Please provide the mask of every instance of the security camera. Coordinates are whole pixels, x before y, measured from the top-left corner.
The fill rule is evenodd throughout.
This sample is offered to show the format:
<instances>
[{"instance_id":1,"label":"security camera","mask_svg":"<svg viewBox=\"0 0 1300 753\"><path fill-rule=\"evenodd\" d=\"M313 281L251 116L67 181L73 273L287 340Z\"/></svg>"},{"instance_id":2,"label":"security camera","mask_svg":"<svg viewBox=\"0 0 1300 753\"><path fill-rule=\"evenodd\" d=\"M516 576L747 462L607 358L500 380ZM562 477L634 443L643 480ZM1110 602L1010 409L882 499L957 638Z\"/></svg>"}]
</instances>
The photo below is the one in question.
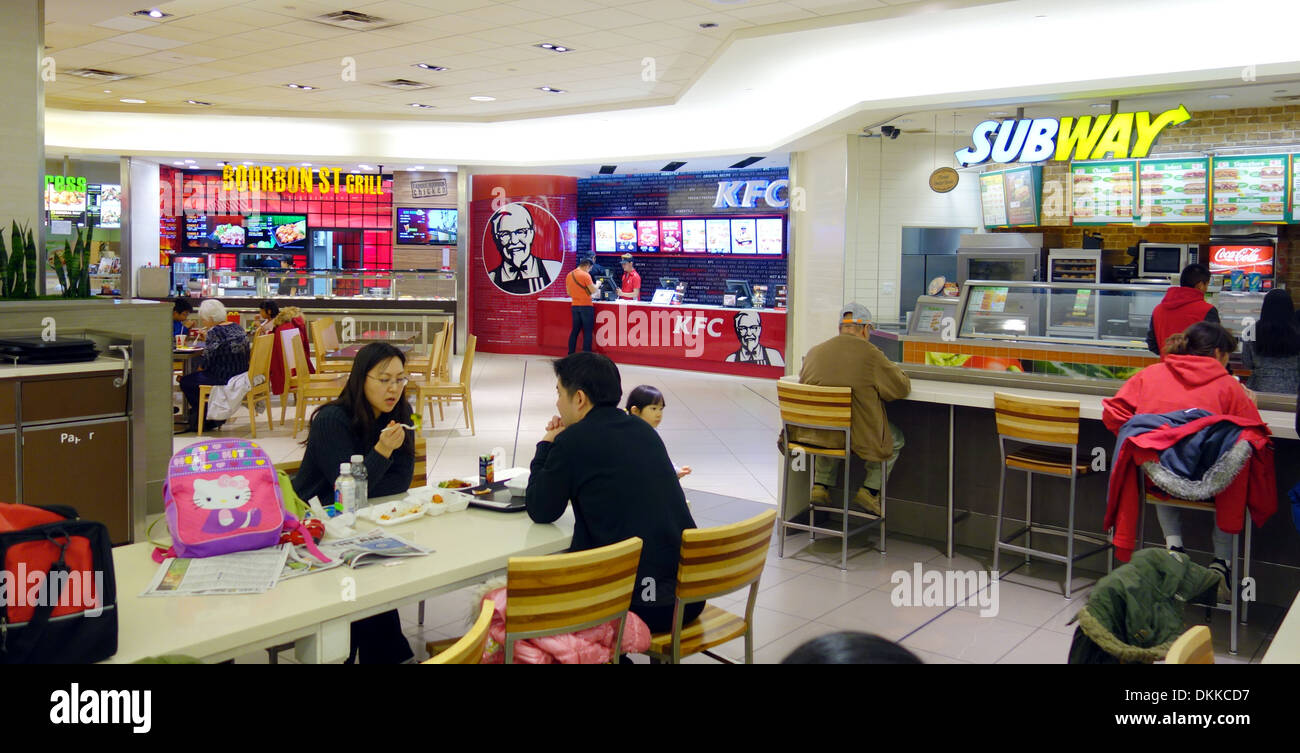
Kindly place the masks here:
<instances>
[{"instance_id":1,"label":"security camera","mask_svg":"<svg viewBox=\"0 0 1300 753\"><path fill-rule=\"evenodd\" d=\"M883 136L891 139L895 139L900 135L900 130L896 127L886 125L881 127L881 132Z\"/></svg>"}]
</instances>

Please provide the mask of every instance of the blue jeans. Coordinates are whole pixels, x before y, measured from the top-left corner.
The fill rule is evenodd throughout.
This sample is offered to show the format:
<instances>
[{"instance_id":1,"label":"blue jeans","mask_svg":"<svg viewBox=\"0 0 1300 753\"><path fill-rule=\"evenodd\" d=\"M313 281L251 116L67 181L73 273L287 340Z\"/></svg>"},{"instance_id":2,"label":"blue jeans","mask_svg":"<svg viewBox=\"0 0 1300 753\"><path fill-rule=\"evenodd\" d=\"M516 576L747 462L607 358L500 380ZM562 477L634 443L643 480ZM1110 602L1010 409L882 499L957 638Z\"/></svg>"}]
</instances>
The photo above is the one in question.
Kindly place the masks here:
<instances>
[{"instance_id":1,"label":"blue jeans","mask_svg":"<svg viewBox=\"0 0 1300 753\"><path fill-rule=\"evenodd\" d=\"M572 306L572 326L568 344L568 354L575 353L577 338L580 329L583 335L584 344L583 351L592 352L592 345L595 317L594 306L588 306Z\"/></svg>"}]
</instances>

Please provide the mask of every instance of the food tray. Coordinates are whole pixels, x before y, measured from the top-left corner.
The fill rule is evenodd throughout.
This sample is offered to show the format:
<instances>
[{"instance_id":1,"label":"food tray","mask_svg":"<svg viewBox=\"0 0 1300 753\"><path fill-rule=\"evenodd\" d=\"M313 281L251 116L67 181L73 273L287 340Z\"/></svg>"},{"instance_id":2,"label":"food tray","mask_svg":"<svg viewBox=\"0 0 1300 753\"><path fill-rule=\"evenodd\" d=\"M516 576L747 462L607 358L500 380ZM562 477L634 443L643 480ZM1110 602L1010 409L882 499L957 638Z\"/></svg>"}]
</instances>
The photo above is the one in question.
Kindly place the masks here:
<instances>
[{"instance_id":1,"label":"food tray","mask_svg":"<svg viewBox=\"0 0 1300 753\"><path fill-rule=\"evenodd\" d=\"M359 512L359 516L383 526L396 525L418 519L428 513L427 509L430 505L424 501L409 497L403 500L378 503L370 506ZM383 515L389 515L390 519L383 519Z\"/></svg>"}]
</instances>

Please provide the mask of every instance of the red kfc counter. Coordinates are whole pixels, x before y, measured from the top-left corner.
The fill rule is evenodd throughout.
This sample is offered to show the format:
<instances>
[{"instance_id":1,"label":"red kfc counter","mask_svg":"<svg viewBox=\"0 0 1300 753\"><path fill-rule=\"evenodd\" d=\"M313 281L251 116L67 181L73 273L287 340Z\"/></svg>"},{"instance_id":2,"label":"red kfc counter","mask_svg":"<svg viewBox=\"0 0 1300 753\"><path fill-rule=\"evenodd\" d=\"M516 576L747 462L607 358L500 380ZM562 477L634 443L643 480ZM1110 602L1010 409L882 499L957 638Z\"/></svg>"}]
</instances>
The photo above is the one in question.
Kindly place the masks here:
<instances>
[{"instance_id":1,"label":"red kfc counter","mask_svg":"<svg viewBox=\"0 0 1300 753\"><path fill-rule=\"evenodd\" d=\"M771 309L738 309L713 306L659 305L642 302L630 303L596 302L593 349L619 363L772 378L778 378L785 373L786 311ZM567 298L539 298L538 303L538 351L544 355L564 356L568 351L568 340L572 325L571 303ZM577 347L582 348L582 338L579 333Z\"/></svg>"}]
</instances>

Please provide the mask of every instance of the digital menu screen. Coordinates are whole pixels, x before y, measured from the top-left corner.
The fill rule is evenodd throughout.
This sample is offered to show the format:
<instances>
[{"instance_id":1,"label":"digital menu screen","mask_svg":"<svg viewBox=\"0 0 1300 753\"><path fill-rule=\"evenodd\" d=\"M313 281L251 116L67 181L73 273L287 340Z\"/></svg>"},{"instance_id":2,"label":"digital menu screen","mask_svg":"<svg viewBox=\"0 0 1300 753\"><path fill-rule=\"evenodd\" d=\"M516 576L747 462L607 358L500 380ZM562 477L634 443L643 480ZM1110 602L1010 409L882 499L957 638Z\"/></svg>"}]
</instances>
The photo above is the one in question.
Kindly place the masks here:
<instances>
[{"instance_id":1,"label":"digital menu screen","mask_svg":"<svg viewBox=\"0 0 1300 753\"><path fill-rule=\"evenodd\" d=\"M1007 170L1004 174L1004 183L1006 194L1006 215L1007 223L1014 226L1038 225L1038 174L1040 167L1026 167Z\"/></svg>"},{"instance_id":2,"label":"digital menu screen","mask_svg":"<svg viewBox=\"0 0 1300 753\"><path fill-rule=\"evenodd\" d=\"M706 223L706 235L707 253L712 254L729 254L731 251L730 220L724 219L708 219Z\"/></svg>"},{"instance_id":3,"label":"digital menu screen","mask_svg":"<svg viewBox=\"0 0 1300 753\"><path fill-rule=\"evenodd\" d=\"M658 253L660 249L659 224L658 220L637 220L637 250L642 253Z\"/></svg>"},{"instance_id":4,"label":"digital menu screen","mask_svg":"<svg viewBox=\"0 0 1300 753\"><path fill-rule=\"evenodd\" d=\"M1141 219L1154 223L1207 223L1209 219L1208 210L1208 160L1204 158L1194 159L1164 160L1144 160L1139 163L1139 204L1138 215Z\"/></svg>"},{"instance_id":5,"label":"digital menu screen","mask_svg":"<svg viewBox=\"0 0 1300 753\"><path fill-rule=\"evenodd\" d=\"M996 227L1008 225L1006 202L1006 197L1003 172L999 171L979 175L981 201L985 227Z\"/></svg>"},{"instance_id":6,"label":"digital menu screen","mask_svg":"<svg viewBox=\"0 0 1300 753\"><path fill-rule=\"evenodd\" d=\"M737 254L757 254L755 223L755 219L731 219L732 253Z\"/></svg>"},{"instance_id":7,"label":"digital menu screen","mask_svg":"<svg viewBox=\"0 0 1300 753\"><path fill-rule=\"evenodd\" d=\"M53 184L47 184L45 194L45 208L50 214L52 219L68 219L79 220L86 211L86 190L78 190L65 188L61 190L55 190Z\"/></svg>"},{"instance_id":8,"label":"digital menu screen","mask_svg":"<svg viewBox=\"0 0 1300 753\"><path fill-rule=\"evenodd\" d=\"M185 238L187 247L196 248L243 248L246 244L246 232L243 226L244 218L238 215L231 216L207 215L186 215L185 220Z\"/></svg>"},{"instance_id":9,"label":"digital menu screen","mask_svg":"<svg viewBox=\"0 0 1300 753\"><path fill-rule=\"evenodd\" d=\"M762 218L757 220L757 245L759 254L778 255L783 254L783 221L779 218Z\"/></svg>"},{"instance_id":10,"label":"digital menu screen","mask_svg":"<svg viewBox=\"0 0 1300 753\"><path fill-rule=\"evenodd\" d=\"M1285 222L1286 209L1286 180L1288 163L1285 155L1218 158L1213 159L1212 208L1214 222L1221 223Z\"/></svg>"},{"instance_id":11,"label":"digital menu screen","mask_svg":"<svg viewBox=\"0 0 1300 753\"><path fill-rule=\"evenodd\" d=\"M682 233L680 220L663 220L659 222L660 228L660 248L662 253L669 254L676 254L682 252Z\"/></svg>"},{"instance_id":12,"label":"digital menu screen","mask_svg":"<svg viewBox=\"0 0 1300 753\"><path fill-rule=\"evenodd\" d=\"M398 245L455 245L457 241L458 210L454 209L437 209L399 207L396 209L397 241Z\"/></svg>"},{"instance_id":13,"label":"digital menu screen","mask_svg":"<svg viewBox=\"0 0 1300 753\"><path fill-rule=\"evenodd\" d=\"M703 253L707 250L706 235L706 224L704 220L682 220L682 247L684 253Z\"/></svg>"},{"instance_id":14,"label":"digital menu screen","mask_svg":"<svg viewBox=\"0 0 1300 753\"><path fill-rule=\"evenodd\" d=\"M246 223L246 248L301 250L306 248L307 231L306 217L302 215L261 214L248 217Z\"/></svg>"},{"instance_id":15,"label":"digital menu screen","mask_svg":"<svg viewBox=\"0 0 1300 753\"><path fill-rule=\"evenodd\" d=\"M92 184L87 186L86 199L86 206L87 214L93 217L94 224L98 227L107 228L120 228L121 208L121 186L117 184Z\"/></svg>"},{"instance_id":16,"label":"digital menu screen","mask_svg":"<svg viewBox=\"0 0 1300 753\"><path fill-rule=\"evenodd\" d=\"M1291 183L1290 187L1291 195L1291 222L1300 221L1300 190L1296 190L1300 185L1300 159L1297 159L1295 154L1290 155L1291 161Z\"/></svg>"},{"instance_id":17,"label":"digital menu screen","mask_svg":"<svg viewBox=\"0 0 1300 753\"><path fill-rule=\"evenodd\" d=\"M1132 161L1111 161L1107 162L1072 163L1071 168L1073 195L1072 205L1073 217L1076 224L1128 223L1133 221L1136 163Z\"/></svg>"},{"instance_id":18,"label":"digital menu screen","mask_svg":"<svg viewBox=\"0 0 1300 753\"><path fill-rule=\"evenodd\" d=\"M614 253L616 249L615 236L615 222L611 220L598 220L593 223L593 247L596 253Z\"/></svg>"},{"instance_id":19,"label":"digital menu screen","mask_svg":"<svg viewBox=\"0 0 1300 753\"><path fill-rule=\"evenodd\" d=\"M631 220L619 220L615 222L616 240L616 253L630 253L637 250L637 237L635 221Z\"/></svg>"}]
</instances>

